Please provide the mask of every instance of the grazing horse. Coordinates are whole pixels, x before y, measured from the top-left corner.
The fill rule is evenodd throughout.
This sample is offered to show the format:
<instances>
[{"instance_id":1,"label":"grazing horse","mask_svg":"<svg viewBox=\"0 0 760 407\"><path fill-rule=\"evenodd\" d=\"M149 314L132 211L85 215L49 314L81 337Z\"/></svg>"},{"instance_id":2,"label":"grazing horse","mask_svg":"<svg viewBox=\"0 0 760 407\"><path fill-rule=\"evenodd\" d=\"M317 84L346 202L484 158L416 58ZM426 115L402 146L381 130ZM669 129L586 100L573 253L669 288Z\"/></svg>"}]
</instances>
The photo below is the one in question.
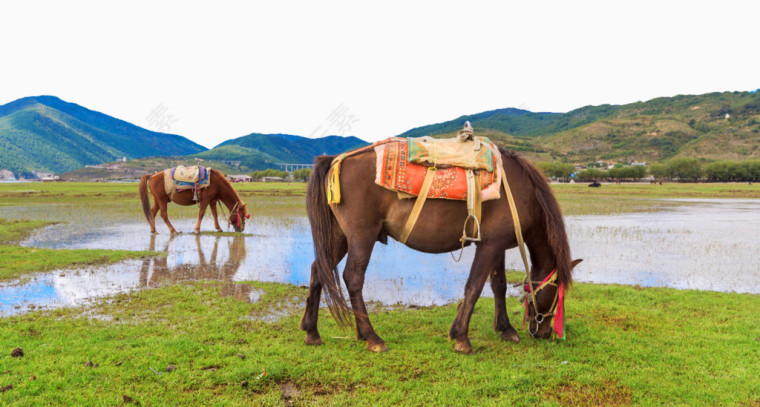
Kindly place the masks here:
<instances>
[{"instance_id":1,"label":"grazing horse","mask_svg":"<svg viewBox=\"0 0 760 407\"><path fill-rule=\"evenodd\" d=\"M210 204L216 231L222 231L218 222L216 205L220 202L226 206L230 214L228 220L237 233L245 230L245 220L251 217L247 211L246 205L223 174L216 169L209 169L209 187L197 190L198 200L194 201L194 190L175 191L170 197L165 190L164 177L164 170L150 175L143 176L139 184L139 194L144 214L151 228L151 233L157 234L155 226L155 218L160 208L162 217L172 234L177 233L168 218L167 208L169 201L184 206L199 204L199 215L194 231L199 234L201 222L207 208ZM148 187L154 198L153 206L151 209L148 195Z\"/></svg>"},{"instance_id":2,"label":"grazing horse","mask_svg":"<svg viewBox=\"0 0 760 407\"><path fill-rule=\"evenodd\" d=\"M385 343L370 324L362 292L365 274L375 242L387 242L388 235L398 240L415 202L411 199L399 199L397 193L375 184L376 154L370 151L346 156L340 169L341 204L329 205L326 197L327 179L333 157L321 156L316 158L307 193L307 211L312 230L316 258L311 267L311 281L300 328L306 332L305 344L310 345L322 344L317 325L321 293L324 288L327 305L340 326L350 325L350 315L354 316L358 340L367 341L368 350L379 352L387 349ZM511 151L500 149L506 177L513 192L521 228L530 253L532 285L536 287L554 272L557 283L539 291L534 288L536 302L527 308L526 316L530 321L529 332L533 337L547 338L551 335L557 295L571 283L572 270L577 262L572 262L563 219L558 204L542 174L524 158ZM518 245L506 193L498 199L482 202L481 241L476 243L476 253L457 314L449 330L449 338L455 340L455 351L468 354L474 352L468 337L470 317L486 281L490 277L495 299L494 330L505 340L519 342L519 336L509 321L506 309L505 251ZM461 247L462 226L468 216L466 202L440 199L428 199L406 243L411 249L431 253L451 252ZM337 265L346 254L348 258L343 276L351 302L350 311L342 292Z\"/></svg>"}]
</instances>

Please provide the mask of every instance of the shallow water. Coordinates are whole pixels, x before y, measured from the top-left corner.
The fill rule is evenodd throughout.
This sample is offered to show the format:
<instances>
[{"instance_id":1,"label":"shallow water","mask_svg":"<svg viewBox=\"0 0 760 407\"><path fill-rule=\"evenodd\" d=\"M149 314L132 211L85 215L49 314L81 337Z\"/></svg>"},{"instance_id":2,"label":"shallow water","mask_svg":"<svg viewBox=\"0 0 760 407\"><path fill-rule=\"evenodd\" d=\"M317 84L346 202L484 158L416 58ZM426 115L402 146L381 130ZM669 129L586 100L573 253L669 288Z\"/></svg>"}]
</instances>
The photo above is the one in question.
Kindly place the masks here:
<instances>
[{"instance_id":1,"label":"shallow water","mask_svg":"<svg viewBox=\"0 0 760 407\"><path fill-rule=\"evenodd\" d=\"M40 210L61 212L59 217L71 221L39 230L22 244L36 247L146 250L166 251L167 257L127 261L112 265L37 274L25 280L0 284L0 315L15 314L29 309L75 305L120 292L175 283L181 281L213 279L223 281L220 294L253 301L261 293L237 282L251 280L308 284L313 252L308 222L300 209L290 215L254 216L243 236L225 236L182 234L170 238L162 221L158 221L159 236L150 236L147 224L136 217L122 220L117 224L96 210L85 214L65 207L54 209L46 207L9 208L11 217L31 217ZM603 216L571 216L566 218L573 256L585 260L576 270L576 281L630 284L707 290L760 293L760 268L756 262L760 255L760 240L755 234L760 228L760 200L670 200L673 207L667 211ZM475 248L466 248L460 263L455 262L449 254L432 255L414 251L394 241L386 245L376 244L366 277L365 299L389 304L436 305L461 299ZM507 268L522 268L518 252L510 249L507 253ZM193 231L194 219L172 220L179 231ZM201 230L213 230L211 219L207 216ZM519 295L518 289L509 286L508 295ZM483 295L492 295L487 284Z\"/></svg>"}]
</instances>

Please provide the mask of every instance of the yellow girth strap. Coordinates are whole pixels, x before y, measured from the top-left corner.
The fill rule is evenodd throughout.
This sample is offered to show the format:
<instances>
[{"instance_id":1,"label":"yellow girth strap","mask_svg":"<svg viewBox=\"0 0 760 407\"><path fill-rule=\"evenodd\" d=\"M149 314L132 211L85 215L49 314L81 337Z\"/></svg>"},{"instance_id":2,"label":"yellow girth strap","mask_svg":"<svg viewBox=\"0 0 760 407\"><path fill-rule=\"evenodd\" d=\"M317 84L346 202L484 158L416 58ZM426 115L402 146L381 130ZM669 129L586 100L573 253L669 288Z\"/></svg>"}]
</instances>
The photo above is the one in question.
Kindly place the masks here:
<instances>
[{"instance_id":1,"label":"yellow girth strap","mask_svg":"<svg viewBox=\"0 0 760 407\"><path fill-rule=\"evenodd\" d=\"M429 167L424 179L421 189L410 214L399 238L399 242L405 245L419 216L428 194L436 171L436 167Z\"/></svg>"}]
</instances>

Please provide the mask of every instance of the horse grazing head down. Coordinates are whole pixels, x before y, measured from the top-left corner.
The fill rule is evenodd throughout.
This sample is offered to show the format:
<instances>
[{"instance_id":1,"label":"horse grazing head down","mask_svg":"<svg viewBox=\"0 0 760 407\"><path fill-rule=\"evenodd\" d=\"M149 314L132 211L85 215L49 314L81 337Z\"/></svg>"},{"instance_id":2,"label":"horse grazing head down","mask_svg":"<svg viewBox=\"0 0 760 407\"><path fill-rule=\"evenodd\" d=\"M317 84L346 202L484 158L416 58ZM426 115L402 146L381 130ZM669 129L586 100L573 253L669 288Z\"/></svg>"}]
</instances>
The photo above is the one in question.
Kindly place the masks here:
<instances>
[{"instance_id":1,"label":"horse grazing head down","mask_svg":"<svg viewBox=\"0 0 760 407\"><path fill-rule=\"evenodd\" d=\"M237 204L230 214L229 219L230 224L231 224L236 232L243 232L245 229L245 223L246 219L249 219L251 215L247 211L246 204L242 203Z\"/></svg>"},{"instance_id":2,"label":"horse grazing head down","mask_svg":"<svg viewBox=\"0 0 760 407\"><path fill-rule=\"evenodd\" d=\"M541 273L531 266L531 276L532 282L525 282L524 287L525 295L524 300L525 311L524 322L528 320L528 331L533 338L548 339L554 331L560 338L564 337L564 293L567 288L566 283L557 276L556 269L548 273ZM532 283L532 290L535 297L535 306L530 296L530 289L528 283ZM583 260L577 259L572 261L571 265L572 269Z\"/></svg>"}]
</instances>

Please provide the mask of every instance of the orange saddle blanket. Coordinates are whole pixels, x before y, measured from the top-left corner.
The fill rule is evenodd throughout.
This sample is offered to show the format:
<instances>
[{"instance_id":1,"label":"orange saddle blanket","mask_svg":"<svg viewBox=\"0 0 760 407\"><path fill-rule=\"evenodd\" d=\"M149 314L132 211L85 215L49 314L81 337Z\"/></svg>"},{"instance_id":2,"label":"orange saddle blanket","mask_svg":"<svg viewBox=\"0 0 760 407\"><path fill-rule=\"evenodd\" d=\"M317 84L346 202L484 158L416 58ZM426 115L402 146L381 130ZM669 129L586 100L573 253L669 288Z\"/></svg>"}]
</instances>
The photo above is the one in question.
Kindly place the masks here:
<instances>
[{"instance_id":1,"label":"orange saddle blanket","mask_svg":"<svg viewBox=\"0 0 760 407\"><path fill-rule=\"evenodd\" d=\"M428 167L408 162L408 144L406 139L395 138L374 148L377 156L376 169L376 184L388 189L415 196L419 195ZM467 200L467 178L465 169L458 167L450 167L448 168L441 168L436 171L427 197L437 199ZM476 175L480 179L482 200L499 199L500 175L497 171L489 172L482 170Z\"/></svg>"}]
</instances>

